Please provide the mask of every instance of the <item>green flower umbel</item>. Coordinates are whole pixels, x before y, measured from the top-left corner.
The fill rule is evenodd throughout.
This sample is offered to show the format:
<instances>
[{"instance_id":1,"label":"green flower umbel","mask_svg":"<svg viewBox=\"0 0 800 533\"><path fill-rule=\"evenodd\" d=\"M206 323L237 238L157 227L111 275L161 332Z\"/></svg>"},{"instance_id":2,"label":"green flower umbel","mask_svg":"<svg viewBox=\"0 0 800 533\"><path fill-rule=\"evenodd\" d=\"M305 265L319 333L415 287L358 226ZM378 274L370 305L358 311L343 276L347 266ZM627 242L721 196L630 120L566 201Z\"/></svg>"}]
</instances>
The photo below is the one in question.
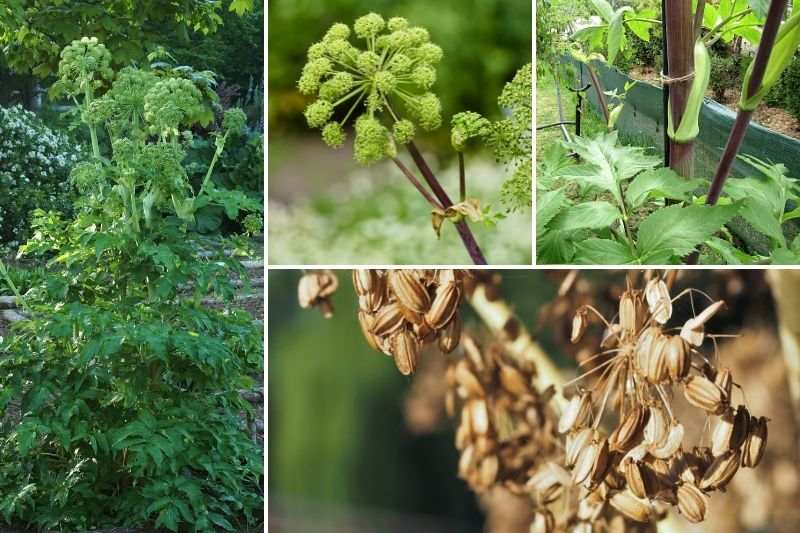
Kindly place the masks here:
<instances>
[{"instance_id":1,"label":"green flower umbel","mask_svg":"<svg viewBox=\"0 0 800 533\"><path fill-rule=\"evenodd\" d=\"M368 164L396 155L397 144L406 144L412 141L418 127L424 130L432 130L441 126L441 106L438 98L429 91L437 79L435 66L442 58L442 49L429 41L429 32L423 28L411 27L405 18L395 17L385 21L379 14L371 13L356 20L351 29L343 23L333 24L321 41L308 48L308 59L298 83L299 92L317 97L304 112L309 127L321 129L324 142L335 149L342 146L346 139L344 124L353 117L355 125L354 157L359 163ZM341 120L336 120L336 108L344 103L349 107ZM351 34L364 43L364 48L358 48L349 41Z\"/></svg>"}]
</instances>

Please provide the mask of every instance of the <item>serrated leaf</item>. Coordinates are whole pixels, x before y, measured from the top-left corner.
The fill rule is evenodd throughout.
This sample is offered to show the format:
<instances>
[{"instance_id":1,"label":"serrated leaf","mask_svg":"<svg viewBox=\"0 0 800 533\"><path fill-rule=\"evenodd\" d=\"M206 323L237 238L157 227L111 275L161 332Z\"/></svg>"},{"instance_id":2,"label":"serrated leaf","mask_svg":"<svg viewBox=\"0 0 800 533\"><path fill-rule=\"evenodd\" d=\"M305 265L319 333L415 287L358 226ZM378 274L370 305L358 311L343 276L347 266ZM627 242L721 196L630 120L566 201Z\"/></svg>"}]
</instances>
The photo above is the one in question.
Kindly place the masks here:
<instances>
[{"instance_id":1,"label":"serrated leaf","mask_svg":"<svg viewBox=\"0 0 800 533\"><path fill-rule=\"evenodd\" d=\"M705 244L722 258L725 264L732 265L752 264L755 262L755 258L738 249L729 242L723 239L716 237L711 237L705 241Z\"/></svg>"},{"instance_id":2,"label":"serrated leaf","mask_svg":"<svg viewBox=\"0 0 800 533\"><path fill-rule=\"evenodd\" d=\"M160 511L155 524L156 527L165 527L171 531L176 532L178 531L178 525L179 517L178 510L174 507L166 507Z\"/></svg>"},{"instance_id":3,"label":"serrated leaf","mask_svg":"<svg viewBox=\"0 0 800 533\"><path fill-rule=\"evenodd\" d=\"M786 243L781 227L780 221L775 218L770 211L770 206L763 200L755 196L746 198L741 203L739 214L758 231L766 235L777 242L780 246L785 247Z\"/></svg>"},{"instance_id":4,"label":"serrated leaf","mask_svg":"<svg viewBox=\"0 0 800 533\"><path fill-rule=\"evenodd\" d=\"M634 208L641 206L648 198L667 198L682 201L689 201L691 197L691 192L707 183L702 179L687 179L680 176L671 169L667 167L643 172L633 179L625 192L625 198L628 205Z\"/></svg>"},{"instance_id":5,"label":"serrated leaf","mask_svg":"<svg viewBox=\"0 0 800 533\"><path fill-rule=\"evenodd\" d=\"M780 248L773 250L771 257L771 263L778 265L795 265L800 264L800 255L798 255L786 248Z\"/></svg>"},{"instance_id":6,"label":"serrated leaf","mask_svg":"<svg viewBox=\"0 0 800 533\"><path fill-rule=\"evenodd\" d=\"M646 42L650 42L650 31L653 27L652 23L641 20L629 20L632 19L636 19L653 18L657 16L657 12L652 9L645 9L635 13L632 11L627 11L625 17L626 18L625 22L631 31L640 39Z\"/></svg>"},{"instance_id":7,"label":"serrated leaf","mask_svg":"<svg viewBox=\"0 0 800 533\"><path fill-rule=\"evenodd\" d=\"M229 10L234 12L241 16L248 11L253 10L253 0L232 0Z\"/></svg>"},{"instance_id":8,"label":"serrated leaf","mask_svg":"<svg viewBox=\"0 0 800 533\"><path fill-rule=\"evenodd\" d=\"M549 223L550 230L571 231L582 229L606 229L614 222L623 216L617 207L605 201L592 201L575 205L566 209L561 212Z\"/></svg>"},{"instance_id":9,"label":"serrated leaf","mask_svg":"<svg viewBox=\"0 0 800 533\"><path fill-rule=\"evenodd\" d=\"M574 264L623 265L636 263L636 259L626 245L613 240L607 239L592 238L576 243L576 252L574 258Z\"/></svg>"},{"instance_id":10,"label":"serrated leaf","mask_svg":"<svg viewBox=\"0 0 800 533\"><path fill-rule=\"evenodd\" d=\"M537 199L536 209L537 217L537 235L541 234L549 222L563 209L568 206L566 195L563 189L558 189L553 191L549 191L541 195Z\"/></svg>"},{"instance_id":11,"label":"serrated leaf","mask_svg":"<svg viewBox=\"0 0 800 533\"><path fill-rule=\"evenodd\" d=\"M638 230L638 252L643 263L648 263L653 258L663 259L669 255L680 259L692 252L697 246L710 237L732 218L736 215L739 205L713 206L692 205L685 207L675 205L655 211L642 221Z\"/></svg>"},{"instance_id":12,"label":"serrated leaf","mask_svg":"<svg viewBox=\"0 0 800 533\"><path fill-rule=\"evenodd\" d=\"M537 262L541 264L567 264L571 263L575 248L573 243L561 232L557 231L547 231L537 238L536 244Z\"/></svg>"},{"instance_id":13,"label":"serrated leaf","mask_svg":"<svg viewBox=\"0 0 800 533\"><path fill-rule=\"evenodd\" d=\"M624 19L624 11L618 10L613 16L609 23L607 41L607 58L610 65L612 66L622 46L622 42L624 34L624 29L623 25Z\"/></svg>"}]
</instances>

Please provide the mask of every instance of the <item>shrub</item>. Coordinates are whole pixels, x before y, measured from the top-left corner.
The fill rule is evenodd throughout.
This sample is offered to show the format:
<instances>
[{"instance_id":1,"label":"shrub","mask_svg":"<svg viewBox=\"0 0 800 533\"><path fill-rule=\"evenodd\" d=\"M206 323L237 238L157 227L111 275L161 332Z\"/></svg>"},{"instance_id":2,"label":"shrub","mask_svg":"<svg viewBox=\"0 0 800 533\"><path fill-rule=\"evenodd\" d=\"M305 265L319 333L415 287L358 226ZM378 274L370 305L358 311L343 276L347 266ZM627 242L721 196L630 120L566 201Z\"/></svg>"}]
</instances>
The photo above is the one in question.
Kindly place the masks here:
<instances>
[{"instance_id":1,"label":"shrub","mask_svg":"<svg viewBox=\"0 0 800 533\"><path fill-rule=\"evenodd\" d=\"M8 108L0 107L0 243L13 247L26 240L29 235L28 227L31 213L35 208L60 211L66 213L71 211L71 189L68 178L71 168L80 159L81 154L65 135L52 131L32 113L19 106Z\"/></svg>"},{"instance_id":2,"label":"shrub","mask_svg":"<svg viewBox=\"0 0 800 533\"><path fill-rule=\"evenodd\" d=\"M134 67L118 78L104 97L96 100L86 88L96 79L93 64L82 57L106 50L94 39L75 41L63 56L60 85L74 98L89 129L102 128L110 132L112 150L96 142L93 155L71 172L79 194L74 220L39 210L33 222L36 236L20 249L23 255L49 259L52 271L22 299L30 318L18 324L12 336L0 348L0 504L1 519L41 530L78 531L115 526L165 528L174 532L244 531L261 521L263 464L261 448L246 431L253 409L238 391L252 386L264 367L261 328L248 314L229 305L234 299L233 274L245 279L241 263L223 252L244 246L244 239L222 239L210 258L198 255L206 239L194 230L200 208L221 205L229 218L258 208L241 193L218 187L207 177L197 190L191 186L182 163L192 130L208 111L184 78L149 76ZM244 127L244 114L239 110L228 110L221 129L213 133L216 148L208 172L209 177L230 135ZM84 71L69 67L70 60L87 67ZM220 303L223 309L211 309L206 300Z\"/></svg>"},{"instance_id":3,"label":"shrub","mask_svg":"<svg viewBox=\"0 0 800 533\"><path fill-rule=\"evenodd\" d=\"M797 87L800 86L800 56L796 55L792 62L782 75L780 81L767 95L765 100L768 105L783 107L800 120L800 92L797 91Z\"/></svg>"},{"instance_id":4,"label":"shrub","mask_svg":"<svg viewBox=\"0 0 800 533\"><path fill-rule=\"evenodd\" d=\"M723 56L715 54L711 56L711 75L709 85L713 93L715 101L723 101L727 90L741 85L742 71L741 61L739 56Z\"/></svg>"}]
</instances>

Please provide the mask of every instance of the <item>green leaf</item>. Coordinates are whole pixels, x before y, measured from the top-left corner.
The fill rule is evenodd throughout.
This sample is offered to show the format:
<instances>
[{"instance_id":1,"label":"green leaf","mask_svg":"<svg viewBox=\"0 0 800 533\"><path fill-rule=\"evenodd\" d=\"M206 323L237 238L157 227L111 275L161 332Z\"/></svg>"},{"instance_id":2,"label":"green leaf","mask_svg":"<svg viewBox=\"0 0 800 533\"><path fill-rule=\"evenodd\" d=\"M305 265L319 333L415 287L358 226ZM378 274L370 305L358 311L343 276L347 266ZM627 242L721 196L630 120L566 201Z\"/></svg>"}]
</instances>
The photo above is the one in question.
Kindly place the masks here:
<instances>
[{"instance_id":1,"label":"green leaf","mask_svg":"<svg viewBox=\"0 0 800 533\"><path fill-rule=\"evenodd\" d=\"M214 524L219 527L221 527L227 531L234 531L235 529L225 517L219 514L215 513L209 513L208 516L209 520Z\"/></svg>"},{"instance_id":2,"label":"green leaf","mask_svg":"<svg viewBox=\"0 0 800 533\"><path fill-rule=\"evenodd\" d=\"M739 201L751 198L758 198L773 215L778 216L784 211L785 205L782 200L780 187L773 182L763 178L751 177L744 177L742 178L734 178L727 181L725 187L726 194L735 201Z\"/></svg>"},{"instance_id":3,"label":"green leaf","mask_svg":"<svg viewBox=\"0 0 800 533\"><path fill-rule=\"evenodd\" d=\"M800 264L800 255L798 255L786 248L778 248L772 251L771 260L772 264L781 265L795 265Z\"/></svg>"},{"instance_id":4,"label":"green leaf","mask_svg":"<svg viewBox=\"0 0 800 533\"><path fill-rule=\"evenodd\" d=\"M177 508L173 507L166 507L160 511L155 524L156 527L165 527L171 531L176 532L178 531L178 526L179 516Z\"/></svg>"},{"instance_id":5,"label":"green leaf","mask_svg":"<svg viewBox=\"0 0 800 533\"><path fill-rule=\"evenodd\" d=\"M641 18L655 18L659 14L653 9L645 9L635 13L632 11L627 11L625 16L626 20L625 21L630 30L640 39L646 42L650 42L650 31L653 27L652 23L641 20L630 20L628 19Z\"/></svg>"},{"instance_id":6,"label":"green leaf","mask_svg":"<svg viewBox=\"0 0 800 533\"><path fill-rule=\"evenodd\" d=\"M666 198L674 200L685 201L691 200L691 192L707 183L702 179L688 179L680 176L671 169L666 167L654 170L646 171L637 176L630 184L625 192L626 203L633 208L641 206L646 200L656 198Z\"/></svg>"},{"instance_id":7,"label":"green leaf","mask_svg":"<svg viewBox=\"0 0 800 533\"><path fill-rule=\"evenodd\" d=\"M609 2L605 0L590 0L597 14L608 24L614 16L614 12L613 8Z\"/></svg>"},{"instance_id":8,"label":"green leaf","mask_svg":"<svg viewBox=\"0 0 800 533\"><path fill-rule=\"evenodd\" d=\"M786 242L781 227L780 221L774 217L770 211L770 206L762 199L754 195L753 197L745 198L741 203L739 214L758 231L766 235L777 242L782 247L786 247Z\"/></svg>"},{"instance_id":9,"label":"green leaf","mask_svg":"<svg viewBox=\"0 0 800 533\"><path fill-rule=\"evenodd\" d=\"M247 12L253 9L253 0L233 0L230 5L229 10L234 12L241 16Z\"/></svg>"},{"instance_id":10,"label":"green leaf","mask_svg":"<svg viewBox=\"0 0 800 533\"><path fill-rule=\"evenodd\" d=\"M551 230L570 231L581 229L606 229L614 222L623 216L617 207L605 201L592 201L579 204L568 208L557 215L549 225Z\"/></svg>"},{"instance_id":11,"label":"green leaf","mask_svg":"<svg viewBox=\"0 0 800 533\"><path fill-rule=\"evenodd\" d=\"M624 32L624 28L623 24L625 11L621 9L615 13L609 23L607 41L607 54L608 63L612 65L622 47Z\"/></svg>"},{"instance_id":12,"label":"green leaf","mask_svg":"<svg viewBox=\"0 0 800 533\"><path fill-rule=\"evenodd\" d=\"M636 263L636 259L625 244L609 239L592 238L576 243L576 252L573 263L582 264L617 265L631 264Z\"/></svg>"},{"instance_id":13,"label":"green leaf","mask_svg":"<svg viewBox=\"0 0 800 533\"><path fill-rule=\"evenodd\" d=\"M748 3L753 12L758 18L762 19L766 18L767 12L769 5L769 0L748 0Z\"/></svg>"},{"instance_id":14,"label":"green leaf","mask_svg":"<svg viewBox=\"0 0 800 533\"><path fill-rule=\"evenodd\" d=\"M755 262L755 258L738 249L729 242L723 239L716 237L712 237L704 241L706 245L720 256L726 264L733 265L752 264Z\"/></svg>"},{"instance_id":15,"label":"green leaf","mask_svg":"<svg viewBox=\"0 0 800 533\"><path fill-rule=\"evenodd\" d=\"M541 264L567 264L571 263L575 248L573 242L566 237L563 232L555 231L545 231L542 235L537 237L536 246L537 262Z\"/></svg>"},{"instance_id":16,"label":"green leaf","mask_svg":"<svg viewBox=\"0 0 800 533\"><path fill-rule=\"evenodd\" d=\"M676 257L681 258L692 252L695 247L710 237L726 223L735 216L738 210L739 205L719 206L708 206L694 205L686 207L676 205L661 209L651 214L643 220L639 227L638 234L638 251L643 263L647 263L654 257L664 258L667 254Z\"/></svg>"},{"instance_id":17,"label":"green leaf","mask_svg":"<svg viewBox=\"0 0 800 533\"><path fill-rule=\"evenodd\" d=\"M537 221L537 227L536 231L538 235L542 233L547 225L562 209L568 205L566 195L563 189L558 189L553 191L549 191L537 197L536 211Z\"/></svg>"},{"instance_id":18,"label":"green leaf","mask_svg":"<svg viewBox=\"0 0 800 533\"><path fill-rule=\"evenodd\" d=\"M791 211L790 211L783 215L783 222L785 222L793 219L800 218L800 207L798 207Z\"/></svg>"}]
</instances>

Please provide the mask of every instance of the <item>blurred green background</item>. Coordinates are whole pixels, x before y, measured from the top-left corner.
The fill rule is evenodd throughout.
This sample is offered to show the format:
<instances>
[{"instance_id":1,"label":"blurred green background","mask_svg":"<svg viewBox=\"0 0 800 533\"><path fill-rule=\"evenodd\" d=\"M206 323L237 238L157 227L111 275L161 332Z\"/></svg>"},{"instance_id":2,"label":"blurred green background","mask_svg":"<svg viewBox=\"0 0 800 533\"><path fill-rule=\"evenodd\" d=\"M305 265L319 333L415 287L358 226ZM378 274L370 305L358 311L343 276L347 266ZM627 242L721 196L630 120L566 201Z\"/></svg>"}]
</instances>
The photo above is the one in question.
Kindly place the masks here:
<instances>
[{"instance_id":1,"label":"blurred green background","mask_svg":"<svg viewBox=\"0 0 800 533\"><path fill-rule=\"evenodd\" d=\"M437 81L432 89L443 102L443 126L436 131L418 135L416 142L452 198L458 194L454 152L450 145L449 123L452 115L469 109L496 120L503 115L496 101L504 85L511 80L518 69L531 61L532 31L532 3L503 0L400 0L275 0L269 3L268 79L270 242L271 264L349 263L374 264L469 263L468 258L451 223L446 226L439 242L430 228L430 207L390 162L363 168L354 162L350 142L338 150L329 149L322 141L318 131L307 128L302 112L311 99L298 93L296 83L306 59L306 51L335 21L350 24L358 17L370 12L406 17L411 24L429 29L432 41L443 48L444 58L437 68ZM530 213L514 213L495 230L471 224L490 263L531 263ZM466 154L468 196L480 196L482 205L491 204L500 211L499 189L509 172L486 151ZM402 149L399 157L411 165L409 155ZM515 235L514 240L494 237L502 233Z\"/></svg>"}]
</instances>

